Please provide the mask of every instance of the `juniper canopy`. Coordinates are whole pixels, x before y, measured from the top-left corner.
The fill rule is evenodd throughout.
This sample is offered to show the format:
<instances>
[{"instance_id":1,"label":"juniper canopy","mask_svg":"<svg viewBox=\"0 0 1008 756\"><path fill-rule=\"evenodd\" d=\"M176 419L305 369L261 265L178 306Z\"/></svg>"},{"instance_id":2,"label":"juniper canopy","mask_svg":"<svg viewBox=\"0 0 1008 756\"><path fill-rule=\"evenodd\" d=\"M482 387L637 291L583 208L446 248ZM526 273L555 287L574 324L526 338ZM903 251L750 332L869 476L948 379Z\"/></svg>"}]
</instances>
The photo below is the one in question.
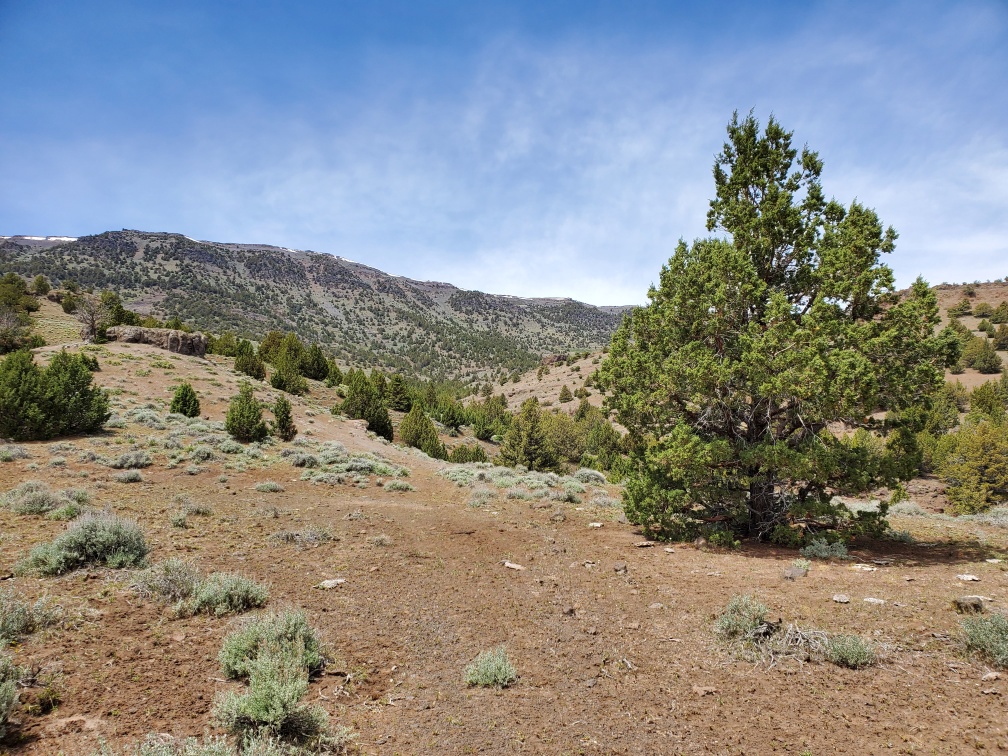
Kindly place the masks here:
<instances>
[{"instance_id":1,"label":"juniper canopy","mask_svg":"<svg viewBox=\"0 0 1008 756\"><path fill-rule=\"evenodd\" d=\"M707 229L724 235L680 243L648 294L650 303L626 316L599 371L599 385L607 391L607 405L630 434L634 463L624 497L629 518L669 537L689 535L701 521L725 521L738 531L764 536L797 506L828 502L833 491L861 488L898 477L908 434L892 433L888 443L865 443L866 436L832 433L832 423L843 423L850 429L868 427L875 411L897 410L925 400L942 383L943 368L955 351L946 335L936 336L937 300L921 278L902 296L896 295L892 270L880 262L880 256L893 250L897 234L857 200L846 206L825 197L819 181L823 165L817 153L792 147L792 136L772 116L763 132L753 115L740 119L736 113L728 126L728 139L714 166L715 192L707 217Z\"/></svg>"}]
</instances>

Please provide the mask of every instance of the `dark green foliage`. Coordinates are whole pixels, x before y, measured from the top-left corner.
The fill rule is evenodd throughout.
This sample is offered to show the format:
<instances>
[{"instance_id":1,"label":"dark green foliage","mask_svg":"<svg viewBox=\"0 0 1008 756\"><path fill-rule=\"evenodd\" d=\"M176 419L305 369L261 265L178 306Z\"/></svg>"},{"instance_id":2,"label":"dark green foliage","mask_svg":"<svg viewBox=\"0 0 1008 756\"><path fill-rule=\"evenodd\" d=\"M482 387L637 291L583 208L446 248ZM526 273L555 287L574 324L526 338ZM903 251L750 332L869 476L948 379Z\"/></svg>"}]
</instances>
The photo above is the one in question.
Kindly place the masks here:
<instances>
[{"instance_id":1,"label":"dark green foliage","mask_svg":"<svg viewBox=\"0 0 1008 756\"><path fill-rule=\"evenodd\" d=\"M993 374L1001 372L1003 365L1001 357L997 354L993 342L989 339L983 339L982 346L972 358L972 367L982 374Z\"/></svg>"},{"instance_id":2,"label":"dark green foliage","mask_svg":"<svg viewBox=\"0 0 1008 756\"><path fill-rule=\"evenodd\" d=\"M387 410L381 400L371 380L361 371L354 371L347 375L348 387L347 396L341 406L332 408L334 412L341 412L350 418L366 420L369 430L391 441L393 437L393 429Z\"/></svg>"},{"instance_id":3,"label":"dark green foliage","mask_svg":"<svg viewBox=\"0 0 1008 756\"><path fill-rule=\"evenodd\" d=\"M389 409L403 412L407 412L412 408L413 401L405 381L401 375L397 374L393 374L392 378L390 379L386 399L386 403Z\"/></svg>"},{"instance_id":4,"label":"dark green foliage","mask_svg":"<svg viewBox=\"0 0 1008 756\"><path fill-rule=\"evenodd\" d=\"M1008 396L1005 392L1003 384L1008 383L1003 377L1001 383L990 380L973 389L970 395L970 415L982 417L995 422L999 422L1005 418L1008 407Z\"/></svg>"},{"instance_id":5,"label":"dark green foliage","mask_svg":"<svg viewBox=\"0 0 1008 756\"><path fill-rule=\"evenodd\" d=\"M259 401L255 398L251 385L246 382L242 382L239 389L239 394L231 399L225 421L225 429L236 440L244 443L263 440L268 434L267 428L262 419L262 409Z\"/></svg>"},{"instance_id":6,"label":"dark green foliage","mask_svg":"<svg viewBox=\"0 0 1008 756\"><path fill-rule=\"evenodd\" d=\"M28 292L23 279L14 274L7 274L0 281L0 355L22 349L32 349L45 343L39 336L31 334L31 321L29 313L38 309L38 304Z\"/></svg>"},{"instance_id":7,"label":"dark green foliage","mask_svg":"<svg viewBox=\"0 0 1008 756\"><path fill-rule=\"evenodd\" d=\"M208 335L207 352L224 356L235 357L237 353L238 341L234 333L230 331L225 331L219 336Z\"/></svg>"},{"instance_id":8,"label":"dark green foliage","mask_svg":"<svg viewBox=\"0 0 1008 756\"><path fill-rule=\"evenodd\" d=\"M44 296L48 294L51 289L51 285L47 277L42 274L38 274L34 279L32 285L32 293L38 296Z\"/></svg>"},{"instance_id":9,"label":"dark green foliage","mask_svg":"<svg viewBox=\"0 0 1008 756\"><path fill-rule=\"evenodd\" d=\"M950 317L954 318L971 315L972 311L972 303L968 298L964 298L956 305L947 309L947 311Z\"/></svg>"},{"instance_id":10,"label":"dark green foliage","mask_svg":"<svg viewBox=\"0 0 1008 756\"><path fill-rule=\"evenodd\" d=\"M329 374L329 362L322 348L314 342L306 351L301 362L301 372L304 377L314 380L324 381Z\"/></svg>"},{"instance_id":11,"label":"dark green foliage","mask_svg":"<svg viewBox=\"0 0 1008 756\"><path fill-rule=\"evenodd\" d=\"M956 514L967 514L980 512L1008 500L1008 425L1003 421L995 422L985 419L968 418L959 429L938 439L934 455L935 467L939 475L948 485L947 493Z\"/></svg>"},{"instance_id":12,"label":"dark green foliage","mask_svg":"<svg viewBox=\"0 0 1008 756\"><path fill-rule=\"evenodd\" d=\"M199 416L200 412L200 403L196 393L192 386L187 382L182 382L175 390L170 407L170 412L180 414L191 418Z\"/></svg>"},{"instance_id":13,"label":"dark green foliage","mask_svg":"<svg viewBox=\"0 0 1008 756\"><path fill-rule=\"evenodd\" d=\"M973 308L973 315L979 318L988 318L994 313L994 307L987 302L978 302Z\"/></svg>"},{"instance_id":14,"label":"dark green foliage","mask_svg":"<svg viewBox=\"0 0 1008 756\"><path fill-rule=\"evenodd\" d=\"M344 377L342 372L335 361L331 360L328 364L328 372L326 378L326 385L331 388L341 385L344 381Z\"/></svg>"},{"instance_id":15,"label":"dark green foliage","mask_svg":"<svg viewBox=\"0 0 1008 756\"><path fill-rule=\"evenodd\" d=\"M471 403L466 409L466 420L476 438L487 442L494 436L502 436L506 433L512 417L508 411L506 397L502 394L494 396L489 392L482 401Z\"/></svg>"},{"instance_id":16,"label":"dark green foliage","mask_svg":"<svg viewBox=\"0 0 1008 756\"><path fill-rule=\"evenodd\" d=\"M274 330L267 333L260 343L258 350L259 357L266 363L273 364L278 356L285 337L283 332Z\"/></svg>"},{"instance_id":17,"label":"dark green foliage","mask_svg":"<svg viewBox=\"0 0 1008 756\"><path fill-rule=\"evenodd\" d=\"M308 388L301 371L307 354L307 350L295 334L291 333L283 337L278 348L272 355L272 362L275 367L275 371L270 378L270 384L276 389L296 395L301 395L307 393Z\"/></svg>"},{"instance_id":18,"label":"dark green foliage","mask_svg":"<svg viewBox=\"0 0 1008 756\"><path fill-rule=\"evenodd\" d=\"M242 373L260 381L265 379L265 367L262 359L255 353L250 342L241 339L236 346L236 355L234 368L236 372Z\"/></svg>"},{"instance_id":19,"label":"dark green foliage","mask_svg":"<svg viewBox=\"0 0 1008 756\"><path fill-rule=\"evenodd\" d=\"M108 397L104 391L92 385L92 374L81 355L61 351L53 356L49 366L40 369L34 362L32 353L25 351L16 351L0 362L0 436L17 440L34 440L51 438L57 436L91 432L101 428L110 415Z\"/></svg>"},{"instance_id":20,"label":"dark green foliage","mask_svg":"<svg viewBox=\"0 0 1008 756\"><path fill-rule=\"evenodd\" d=\"M567 384L564 384L561 389L559 396L559 401L564 404L573 400L573 396Z\"/></svg>"},{"instance_id":21,"label":"dark green foliage","mask_svg":"<svg viewBox=\"0 0 1008 756\"><path fill-rule=\"evenodd\" d=\"M420 449L432 458L441 459L446 459L448 455L443 443L439 439L435 426L423 410L421 405L417 402L405 416L399 426L399 435L402 443Z\"/></svg>"},{"instance_id":22,"label":"dark green foliage","mask_svg":"<svg viewBox=\"0 0 1008 756\"><path fill-rule=\"evenodd\" d=\"M272 427L272 432L283 441L288 442L294 439L298 431L293 421L291 403L285 396L279 396L274 404L273 409L274 419Z\"/></svg>"},{"instance_id":23,"label":"dark green foliage","mask_svg":"<svg viewBox=\"0 0 1008 756\"><path fill-rule=\"evenodd\" d=\"M1008 323L1008 301L1004 301L999 304L990 315L989 318L993 324L1003 324Z\"/></svg>"},{"instance_id":24,"label":"dark green foliage","mask_svg":"<svg viewBox=\"0 0 1008 756\"><path fill-rule=\"evenodd\" d=\"M467 463L484 463L489 461L487 454L479 444L461 444L452 449L448 457L449 462L462 464Z\"/></svg>"},{"instance_id":25,"label":"dark green foliage","mask_svg":"<svg viewBox=\"0 0 1008 756\"><path fill-rule=\"evenodd\" d=\"M624 498L628 519L666 537L682 537L715 517L738 532L766 538L778 525L801 518L846 527L845 516L830 504L835 490L852 491L894 480L899 465L886 443L854 443L829 433L831 422L865 428L876 409L902 411L939 388L954 339L933 334L939 320L935 295L920 278L903 297L896 297L892 271L878 260L894 248L896 233L882 224L874 212L855 202L846 207L825 198L819 179L823 164L816 153L792 147L792 136L772 118L763 132L752 115L740 120L736 114L728 128L728 139L714 166L715 192L707 218L708 229L726 236L679 244L649 295L650 304L626 315L599 370L598 384L607 392L607 406L628 431L633 463Z\"/></svg>"},{"instance_id":26,"label":"dark green foliage","mask_svg":"<svg viewBox=\"0 0 1008 756\"><path fill-rule=\"evenodd\" d=\"M496 462L501 465L513 467L521 464L530 470L545 471L557 471L561 468L558 453L547 437L543 425L543 413L535 396L523 401L519 412L507 431Z\"/></svg>"},{"instance_id":27,"label":"dark green foliage","mask_svg":"<svg viewBox=\"0 0 1008 756\"><path fill-rule=\"evenodd\" d=\"M995 349L1002 351L1008 350L1008 324L1001 323L992 335Z\"/></svg>"}]
</instances>

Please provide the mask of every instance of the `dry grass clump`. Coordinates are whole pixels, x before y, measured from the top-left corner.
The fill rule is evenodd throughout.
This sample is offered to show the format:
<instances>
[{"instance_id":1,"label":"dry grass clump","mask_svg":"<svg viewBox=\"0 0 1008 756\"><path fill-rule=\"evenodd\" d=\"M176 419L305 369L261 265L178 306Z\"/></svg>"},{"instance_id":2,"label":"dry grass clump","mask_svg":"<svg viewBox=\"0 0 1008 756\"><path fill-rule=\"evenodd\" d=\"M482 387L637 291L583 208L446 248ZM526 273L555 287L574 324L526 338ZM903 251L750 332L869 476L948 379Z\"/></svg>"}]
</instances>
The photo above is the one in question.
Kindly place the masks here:
<instances>
[{"instance_id":1,"label":"dry grass clump","mask_svg":"<svg viewBox=\"0 0 1008 756\"><path fill-rule=\"evenodd\" d=\"M8 643L12 643L25 636L59 622L63 616L63 609L47 597L40 598L33 604L25 600L11 589L0 588L0 647Z\"/></svg>"}]
</instances>

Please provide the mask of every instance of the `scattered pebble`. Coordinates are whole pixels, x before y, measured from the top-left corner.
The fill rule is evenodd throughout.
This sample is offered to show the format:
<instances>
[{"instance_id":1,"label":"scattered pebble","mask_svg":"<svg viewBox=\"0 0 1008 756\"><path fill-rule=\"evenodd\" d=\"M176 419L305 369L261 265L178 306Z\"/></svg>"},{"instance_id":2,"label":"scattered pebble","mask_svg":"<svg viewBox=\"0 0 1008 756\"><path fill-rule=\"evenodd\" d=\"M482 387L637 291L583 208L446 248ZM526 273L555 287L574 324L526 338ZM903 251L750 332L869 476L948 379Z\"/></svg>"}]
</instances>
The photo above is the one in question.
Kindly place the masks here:
<instances>
[{"instance_id":1,"label":"scattered pebble","mask_svg":"<svg viewBox=\"0 0 1008 756\"><path fill-rule=\"evenodd\" d=\"M601 528L603 527L603 523L599 522L590 522L588 525L589 528Z\"/></svg>"},{"instance_id":2,"label":"scattered pebble","mask_svg":"<svg viewBox=\"0 0 1008 756\"><path fill-rule=\"evenodd\" d=\"M807 570L801 567L792 566L784 569L784 578L788 580L795 580L804 577L808 574Z\"/></svg>"},{"instance_id":3,"label":"scattered pebble","mask_svg":"<svg viewBox=\"0 0 1008 756\"><path fill-rule=\"evenodd\" d=\"M877 571L878 567L872 565L861 563L856 564L852 565L851 569L862 571Z\"/></svg>"},{"instance_id":4,"label":"scattered pebble","mask_svg":"<svg viewBox=\"0 0 1008 756\"><path fill-rule=\"evenodd\" d=\"M665 553L674 553L674 549L671 547L667 547L664 549Z\"/></svg>"},{"instance_id":5,"label":"scattered pebble","mask_svg":"<svg viewBox=\"0 0 1008 756\"><path fill-rule=\"evenodd\" d=\"M650 548L654 546L656 542L650 541L643 541L633 544L638 548Z\"/></svg>"},{"instance_id":6,"label":"scattered pebble","mask_svg":"<svg viewBox=\"0 0 1008 756\"><path fill-rule=\"evenodd\" d=\"M660 602L656 602L649 605L649 609L655 610L659 610L664 609L664 605Z\"/></svg>"},{"instance_id":7,"label":"scattered pebble","mask_svg":"<svg viewBox=\"0 0 1008 756\"><path fill-rule=\"evenodd\" d=\"M979 577L971 574L961 574L956 576L960 581L969 582L980 581Z\"/></svg>"},{"instance_id":8,"label":"scattered pebble","mask_svg":"<svg viewBox=\"0 0 1008 756\"><path fill-rule=\"evenodd\" d=\"M848 596L844 594L835 594L832 598L833 601L837 603L847 604L850 600Z\"/></svg>"},{"instance_id":9,"label":"scattered pebble","mask_svg":"<svg viewBox=\"0 0 1008 756\"><path fill-rule=\"evenodd\" d=\"M981 677L981 681L994 681L1000 679L1001 677L1000 673L993 671L989 671Z\"/></svg>"},{"instance_id":10,"label":"scattered pebble","mask_svg":"<svg viewBox=\"0 0 1008 756\"><path fill-rule=\"evenodd\" d=\"M626 574L628 568L626 562L618 562L613 565L614 571L618 574Z\"/></svg>"},{"instance_id":11,"label":"scattered pebble","mask_svg":"<svg viewBox=\"0 0 1008 756\"><path fill-rule=\"evenodd\" d=\"M633 622L629 622L624 625L624 628L631 630L638 630L640 627L640 623L635 621Z\"/></svg>"},{"instance_id":12,"label":"scattered pebble","mask_svg":"<svg viewBox=\"0 0 1008 756\"><path fill-rule=\"evenodd\" d=\"M504 561L503 564L505 568L514 570L519 571L524 571L526 568L523 566L508 561Z\"/></svg>"},{"instance_id":13,"label":"scattered pebble","mask_svg":"<svg viewBox=\"0 0 1008 756\"><path fill-rule=\"evenodd\" d=\"M883 599L871 597L864 597L863 602L877 605L881 605L887 602Z\"/></svg>"},{"instance_id":14,"label":"scattered pebble","mask_svg":"<svg viewBox=\"0 0 1008 756\"><path fill-rule=\"evenodd\" d=\"M962 596L953 600L953 605L957 612L964 614L968 614L983 613L985 609L982 596L968 595Z\"/></svg>"},{"instance_id":15,"label":"scattered pebble","mask_svg":"<svg viewBox=\"0 0 1008 756\"><path fill-rule=\"evenodd\" d=\"M341 578L329 579L321 581L321 582L313 587L323 590L329 590L337 587L345 583L347 579Z\"/></svg>"},{"instance_id":16,"label":"scattered pebble","mask_svg":"<svg viewBox=\"0 0 1008 756\"><path fill-rule=\"evenodd\" d=\"M718 692L718 689L714 687L705 687L694 685L692 687L694 693L699 697L703 697L708 695L712 695Z\"/></svg>"},{"instance_id":17,"label":"scattered pebble","mask_svg":"<svg viewBox=\"0 0 1008 756\"><path fill-rule=\"evenodd\" d=\"M1001 563L1004 560L997 558L992 558L984 560L988 563L995 564Z\"/></svg>"}]
</instances>

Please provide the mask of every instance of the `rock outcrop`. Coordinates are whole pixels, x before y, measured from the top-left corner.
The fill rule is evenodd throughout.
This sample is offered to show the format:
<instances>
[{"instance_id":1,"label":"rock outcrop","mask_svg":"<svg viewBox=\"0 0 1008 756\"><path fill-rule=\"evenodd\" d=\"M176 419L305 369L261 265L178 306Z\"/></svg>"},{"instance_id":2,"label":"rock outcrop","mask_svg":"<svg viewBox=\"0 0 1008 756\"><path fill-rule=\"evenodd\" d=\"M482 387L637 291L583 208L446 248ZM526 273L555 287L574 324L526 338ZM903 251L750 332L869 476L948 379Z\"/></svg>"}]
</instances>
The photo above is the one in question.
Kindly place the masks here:
<instances>
[{"instance_id":1,"label":"rock outcrop","mask_svg":"<svg viewBox=\"0 0 1008 756\"><path fill-rule=\"evenodd\" d=\"M107 338L112 341L149 344L178 354L202 357L206 354L207 340L203 333L196 332L192 333L179 330L159 328L151 328L132 326L116 326L107 329Z\"/></svg>"}]
</instances>

